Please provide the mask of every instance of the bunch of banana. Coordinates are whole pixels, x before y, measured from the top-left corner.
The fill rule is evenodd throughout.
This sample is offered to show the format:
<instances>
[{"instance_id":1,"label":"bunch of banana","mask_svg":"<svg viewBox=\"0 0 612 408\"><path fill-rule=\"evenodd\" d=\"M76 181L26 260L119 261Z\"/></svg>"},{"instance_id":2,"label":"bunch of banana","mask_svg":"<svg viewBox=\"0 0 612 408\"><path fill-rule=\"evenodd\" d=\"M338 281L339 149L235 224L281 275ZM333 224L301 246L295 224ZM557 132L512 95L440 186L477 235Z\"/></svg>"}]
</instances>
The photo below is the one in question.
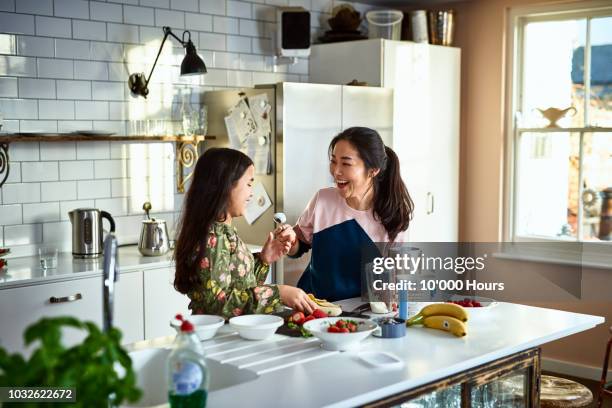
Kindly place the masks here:
<instances>
[{"instance_id":1,"label":"bunch of banana","mask_svg":"<svg viewBox=\"0 0 612 408\"><path fill-rule=\"evenodd\" d=\"M317 304L320 309L327 314L332 317L339 316L342 312L341 306L331 303L324 299L318 299L312 294L308 294L308 296L313 302Z\"/></svg>"},{"instance_id":2,"label":"bunch of banana","mask_svg":"<svg viewBox=\"0 0 612 408\"><path fill-rule=\"evenodd\" d=\"M425 307L416 315L409 319L405 324L408 326L419 324L429 328L444 330L453 334L459 337L464 337L467 333L467 327L465 323L468 319L468 313L464 308L456 304L448 303L436 303Z\"/></svg>"}]
</instances>

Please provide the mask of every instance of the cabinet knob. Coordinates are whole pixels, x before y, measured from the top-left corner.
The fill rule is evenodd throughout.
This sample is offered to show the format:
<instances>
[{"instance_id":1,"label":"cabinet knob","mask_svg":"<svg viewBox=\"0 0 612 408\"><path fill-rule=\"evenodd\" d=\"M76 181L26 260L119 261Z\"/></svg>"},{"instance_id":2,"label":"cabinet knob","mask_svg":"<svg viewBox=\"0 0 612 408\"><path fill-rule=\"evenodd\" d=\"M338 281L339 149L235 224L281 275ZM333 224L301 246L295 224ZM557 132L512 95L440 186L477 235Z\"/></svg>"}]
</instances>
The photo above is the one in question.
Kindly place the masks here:
<instances>
[{"instance_id":1,"label":"cabinet knob","mask_svg":"<svg viewBox=\"0 0 612 408\"><path fill-rule=\"evenodd\" d=\"M430 192L428 192L427 195L427 215L433 214L434 210L434 195Z\"/></svg>"},{"instance_id":2,"label":"cabinet knob","mask_svg":"<svg viewBox=\"0 0 612 408\"><path fill-rule=\"evenodd\" d=\"M77 293L74 295L62 297L57 297L53 296L49 298L49 302L53 304L61 303L65 303L72 302L82 299L82 295L81 293Z\"/></svg>"}]
</instances>

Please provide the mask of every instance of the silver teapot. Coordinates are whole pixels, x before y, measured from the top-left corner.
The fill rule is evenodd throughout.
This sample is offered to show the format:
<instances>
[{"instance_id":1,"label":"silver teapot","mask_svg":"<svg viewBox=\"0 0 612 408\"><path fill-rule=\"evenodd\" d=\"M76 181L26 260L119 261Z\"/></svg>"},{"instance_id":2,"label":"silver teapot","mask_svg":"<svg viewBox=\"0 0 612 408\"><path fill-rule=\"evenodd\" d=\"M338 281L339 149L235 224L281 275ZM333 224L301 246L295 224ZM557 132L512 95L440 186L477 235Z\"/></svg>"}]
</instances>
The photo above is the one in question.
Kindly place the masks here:
<instances>
[{"instance_id":1,"label":"silver teapot","mask_svg":"<svg viewBox=\"0 0 612 408\"><path fill-rule=\"evenodd\" d=\"M145 256L158 256L166 254L170 250L169 240L169 236L167 231L166 222L163 220L152 218L151 219L143 220L140 238L138 248L140 253Z\"/></svg>"}]
</instances>

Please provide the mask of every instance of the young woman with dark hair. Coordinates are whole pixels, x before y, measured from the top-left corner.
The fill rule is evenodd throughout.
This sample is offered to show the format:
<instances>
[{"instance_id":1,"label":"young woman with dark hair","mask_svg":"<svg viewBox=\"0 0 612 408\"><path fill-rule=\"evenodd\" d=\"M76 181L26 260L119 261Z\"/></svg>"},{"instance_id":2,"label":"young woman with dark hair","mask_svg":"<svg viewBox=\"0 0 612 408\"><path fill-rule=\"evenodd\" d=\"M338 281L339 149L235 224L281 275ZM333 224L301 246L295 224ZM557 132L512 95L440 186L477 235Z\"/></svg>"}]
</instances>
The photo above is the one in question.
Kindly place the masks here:
<instances>
[{"instance_id":1,"label":"young woman with dark hair","mask_svg":"<svg viewBox=\"0 0 612 408\"><path fill-rule=\"evenodd\" d=\"M276 236L270 232L261 252L254 256L239 237L236 228L231 225L232 219L244 214L247 204L252 196L252 185L254 177L254 168L252 160L240 151L226 148L210 148L199 158L194 171L191 185L186 195L174 255L176 270L174 285L177 290L192 299L189 306L193 314L215 314L226 317L250 313L271 313L281 309L281 303L298 310L312 312L316 307L303 290L286 285L264 285L270 264L286 254L295 238L295 234L291 228L279 227Z\"/></svg>"},{"instance_id":2,"label":"young woman with dark hair","mask_svg":"<svg viewBox=\"0 0 612 408\"><path fill-rule=\"evenodd\" d=\"M361 296L361 252L364 246L379 242L405 242L405 234L411 220L414 206L406 187L401 178L399 161L395 152L384 144L379 134L373 129L362 127L353 127L345 130L333 138L329 146L330 172L337 186L319 190L312 199L294 227L297 239L293 240L289 255L297 258L312 248L310 263L299 280L298 287L320 298L325 298L332 301Z\"/></svg>"}]
</instances>

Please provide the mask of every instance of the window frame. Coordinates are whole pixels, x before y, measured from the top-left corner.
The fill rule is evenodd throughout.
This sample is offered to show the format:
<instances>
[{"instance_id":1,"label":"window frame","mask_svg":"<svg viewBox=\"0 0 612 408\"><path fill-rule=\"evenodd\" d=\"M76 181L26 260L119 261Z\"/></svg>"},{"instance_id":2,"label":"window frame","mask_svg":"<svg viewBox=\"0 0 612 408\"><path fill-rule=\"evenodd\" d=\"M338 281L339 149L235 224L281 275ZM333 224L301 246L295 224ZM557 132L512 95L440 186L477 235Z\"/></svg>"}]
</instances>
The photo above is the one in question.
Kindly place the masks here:
<instances>
[{"instance_id":1,"label":"window frame","mask_svg":"<svg viewBox=\"0 0 612 408\"><path fill-rule=\"evenodd\" d=\"M521 105L523 38L525 24L533 22L554 21L589 17L612 16L612 7L607 0L592 0L571 3L522 6L510 8L506 11L505 60L503 67L505 71L504 125L504 160L503 213L502 238L506 242L554 243L550 245L543 245L539 257L542 262L563 263L572 263L576 259L577 253L567 253L567 242L583 245L586 250L579 255L585 265L612 269L612 242L595 242L572 239L518 235L516 229L517 195L517 169L519 130L517 126L516 113ZM590 82L590 63L585 60L585 85ZM582 131L589 128L591 132L611 128L582 127ZM588 24L586 37L590 36ZM584 103L589 103L586 97ZM591 45L588 37L587 44ZM588 119L587 112L584 119Z\"/></svg>"}]
</instances>

